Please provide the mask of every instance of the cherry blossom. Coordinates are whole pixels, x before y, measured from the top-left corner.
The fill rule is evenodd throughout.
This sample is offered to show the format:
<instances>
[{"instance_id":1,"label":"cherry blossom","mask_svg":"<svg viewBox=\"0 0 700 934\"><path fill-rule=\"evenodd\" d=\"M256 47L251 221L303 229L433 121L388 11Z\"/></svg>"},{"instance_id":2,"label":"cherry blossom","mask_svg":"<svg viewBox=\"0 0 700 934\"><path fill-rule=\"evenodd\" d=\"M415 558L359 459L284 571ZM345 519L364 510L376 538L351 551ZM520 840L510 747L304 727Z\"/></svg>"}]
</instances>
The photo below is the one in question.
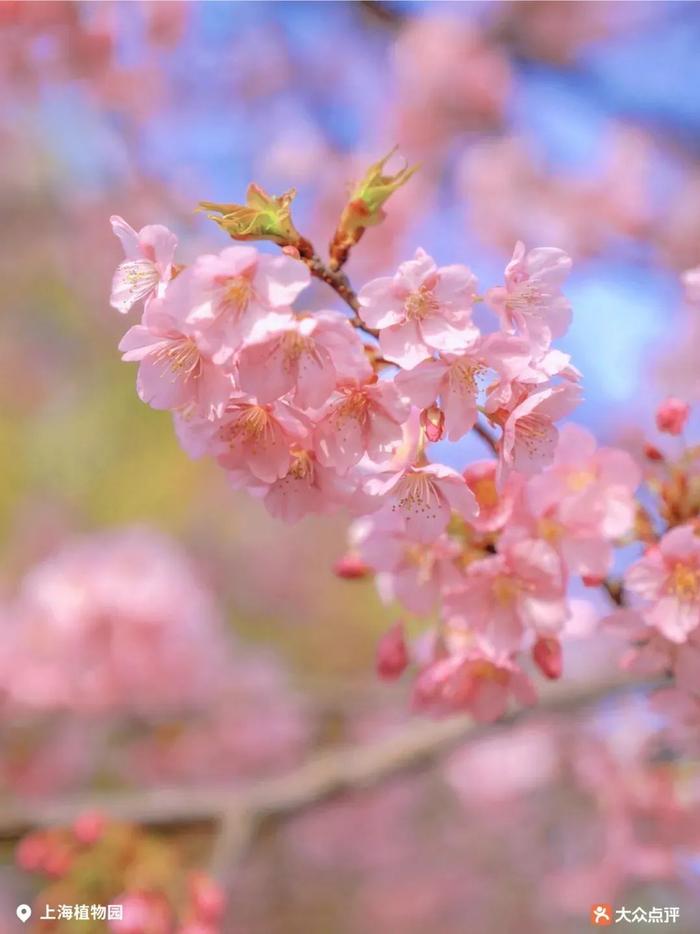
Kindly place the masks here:
<instances>
[{"instance_id":1,"label":"cherry blossom","mask_svg":"<svg viewBox=\"0 0 700 934\"><path fill-rule=\"evenodd\" d=\"M621 450L596 446L595 438L587 431L573 424L566 424L561 431L551 466L542 473L531 477L525 486L521 509L515 517L513 527L505 532L506 536L518 536L521 528L548 541L560 554L571 571L584 577L602 580L611 568L613 559L613 543L632 531L637 507L634 494L641 480L641 471L630 455Z\"/></svg>"},{"instance_id":2,"label":"cherry blossom","mask_svg":"<svg viewBox=\"0 0 700 934\"><path fill-rule=\"evenodd\" d=\"M447 589L444 599L444 615L451 627L459 626L480 634L496 653L512 653L520 648L525 634L552 635L562 630L569 613L565 590L566 580L563 565L557 553L543 540L524 540L508 545L498 554L472 562L467 568L462 582L456 587Z\"/></svg>"},{"instance_id":3,"label":"cherry blossom","mask_svg":"<svg viewBox=\"0 0 700 934\"><path fill-rule=\"evenodd\" d=\"M486 293L486 300L498 315L504 329L525 334L542 349L548 348L554 338L561 337L568 329L571 318L571 305L561 292L561 286L571 270L571 259L563 250L546 247L537 248L526 253L525 245L518 240L511 260L505 270L505 286L491 289Z\"/></svg>"},{"instance_id":4,"label":"cherry blossom","mask_svg":"<svg viewBox=\"0 0 700 934\"><path fill-rule=\"evenodd\" d=\"M511 469L527 476L533 475L552 462L558 441L558 431L554 422L572 411L582 398L580 388L572 382L560 385L521 395L519 400L510 410L501 408L489 414L490 421L502 425L503 435L499 450L499 478L501 483Z\"/></svg>"},{"instance_id":5,"label":"cherry blossom","mask_svg":"<svg viewBox=\"0 0 700 934\"><path fill-rule=\"evenodd\" d=\"M163 225L150 225L142 228L137 232L126 223L122 217L115 215L110 218L113 231L121 241L126 258L117 268L113 279L110 302L113 307L122 313L127 313L136 302L163 293L163 288L173 275L173 259L177 243L176 237Z\"/></svg>"},{"instance_id":6,"label":"cherry blossom","mask_svg":"<svg viewBox=\"0 0 700 934\"><path fill-rule=\"evenodd\" d=\"M661 403L656 412L656 424L659 431L673 435L678 435L682 433L687 422L690 412L690 406L682 400L673 397L669 397Z\"/></svg>"},{"instance_id":7,"label":"cherry blossom","mask_svg":"<svg viewBox=\"0 0 700 934\"><path fill-rule=\"evenodd\" d=\"M271 333L255 344L250 343L242 350L238 365L239 385L244 392L252 394L262 403L270 402L292 392L295 404L302 408L319 408L326 402L337 385L365 381L371 376L372 370L356 331L343 316L335 312L317 312L299 317L288 315L269 319Z\"/></svg>"},{"instance_id":8,"label":"cherry blossom","mask_svg":"<svg viewBox=\"0 0 700 934\"><path fill-rule=\"evenodd\" d=\"M657 544L649 547L643 557L629 567L625 575L625 584L631 593L639 597L642 603L640 612L647 625L654 627L671 642L684 643L700 622L700 539L692 525L684 525L673 529L665 534Z\"/></svg>"},{"instance_id":9,"label":"cherry blossom","mask_svg":"<svg viewBox=\"0 0 700 934\"><path fill-rule=\"evenodd\" d=\"M137 391L141 399L154 408L191 411L204 415L221 412L233 389L231 376L208 356L200 345L197 331L191 324L177 315L177 309L163 297L152 301L144 314L142 323L129 329L118 345L125 362L138 362Z\"/></svg>"},{"instance_id":10,"label":"cherry blossom","mask_svg":"<svg viewBox=\"0 0 700 934\"><path fill-rule=\"evenodd\" d=\"M244 341L255 336L257 328L263 329L266 315L289 307L310 281L309 271L303 264L287 256L262 255L255 247L244 245L226 248L218 254L208 254L198 257L194 264L177 277L168 292L176 316L197 333L199 344L216 363L224 363L243 346Z\"/></svg>"},{"instance_id":11,"label":"cherry blossom","mask_svg":"<svg viewBox=\"0 0 700 934\"><path fill-rule=\"evenodd\" d=\"M245 398L232 397L220 417L213 419L195 419L184 416L176 417L176 428L183 447L194 457L210 454L215 457L221 466L232 471L247 470L256 480L271 483L285 476L290 468L291 460L290 448L305 438L308 433L308 423L303 414L284 402L260 405Z\"/></svg>"},{"instance_id":12,"label":"cherry blossom","mask_svg":"<svg viewBox=\"0 0 700 934\"><path fill-rule=\"evenodd\" d=\"M450 441L457 441L474 426L478 415L479 381L483 382L493 370L501 382L511 382L516 378L532 372L530 365L532 354L529 342L501 334L492 334L475 341L469 349L460 354L443 353L439 359L425 360L412 369L401 371L396 378L396 385L416 405L426 409L438 400L444 413L447 436Z\"/></svg>"},{"instance_id":13,"label":"cherry blossom","mask_svg":"<svg viewBox=\"0 0 700 934\"><path fill-rule=\"evenodd\" d=\"M417 249L414 259L401 263L395 276L375 279L361 289L358 295L361 319L370 327L378 329L380 347L385 358L403 367L411 368L430 357L434 351L459 352L465 350L478 336L478 331L471 322L471 312L475 294L476 279L467 267L456 265L438 268L433 259L422 249Z\"/></svg>"},{"instance_id":14,"label":"cherry blossom","mask_svg":"<svg viewBox=\"0 0 700 934\"><path fill-rule=\"evenodd\" d=\"M356 484L345 481L332 469L323 465L312 450L299 445L290 449L290 465L285 475L272 483L264 485L251 485L248 477L242 476L240 472L229 471L229 476L235 487L246 486L254 496L260 496L271 515L291 524L308 515L335 511L348 502L354 491Z\"/></svg>"},{"instance_id":15,"label":"cherry blossom","mask_svg":"<svg viewBox=\"0 0 700 934\"><path fill-rule=\"evenodd\" d=\"M530 680L515 664L503 658L493 659L476 650L468 650L437 659L425 667L419 674L414 686L413 703L416 710L442 715L459 712L469 712L476 720L486 722L499 719L505 712L512 697L524 705L534 704L536 698Z\"/></svg>"},{"instance_id":16,"label":"cherry blossom","mask_svg":"<svg viewBox=\"0 0 700 934\"><path fill-rule=\"evenodd\" d=\"M381 596L387 602L397 599L411 612L426 615L435 607L442 590L450 581L455 585L460 576L454 563L461 552L457 544L444 535L429 544L414 541L407 536L404 518L396 511L381 510L375 514L355 521L349 533L350 542L365 567L370 567L376 572L376 583Z\"/></svg>"},{"instance_id":17,"label":"cherry blossom","mask_svg":"<svg viewBox=\"0 0 700 934\"><path fill-rule=\"evenodd\" d=\"M337 393L332 397L317 424L315 434L315 448L319 461L326 466L333 466L341 473L346 473L348 469L358 463L366 453L372 461L383 462L398 448L403 438L402 425L409 413L409 406L400 396L393 382L382 380L359 386L340 387Z\"/></svg>"},{"instance_id":18,"label":"cherry blossom","mask_svg":"<svg viewBox=\"0 0 700 934\"><path fill-rule=\"evenodd\" d=\"M392 510L400 515L404 521L407 536L420 542L431 543L446 528L453 510L466 519L478 513L478 507L475 497L463 478L457 471L440 464L429 464L425 466L410 466L402 470L380 474L367 480L364 487L370 495L388 499Z\"/></svg>"},{"instance_id":19,"label":"cherry blossom","mask_svg":"<svg viewBox=\"0 0 700 934\"><path fill-rule=\"evenodd\" d=\"M509 475L499 491L497 484L497 463L493 461L478 461L468 465L463 474L468 485L474 494L479 508L478 514L470 519L470 524L478 531L483 533L498 532L506 526L513 512L519 494L523 478L514 472Z\"/></svg>"},{"instance_id":20,"label":"cherry blossom","mask_svg":"<svg viewBox=\"0 0 700 934\"><path fill-rule=\"evenodd\" d=\"M218 628L218 611L190 565L173 543L154 532L136 528L68 542L59 552L33 568L23 581L21 592L11 612L11 627L0 663L9 700L17 709L33 711L69 709L88 713L113 710L177 710L186 705L197 706L210 700L228 653ZM161 677L153 679L153 665L156 658Z\"/></svg>"}]
</instances>

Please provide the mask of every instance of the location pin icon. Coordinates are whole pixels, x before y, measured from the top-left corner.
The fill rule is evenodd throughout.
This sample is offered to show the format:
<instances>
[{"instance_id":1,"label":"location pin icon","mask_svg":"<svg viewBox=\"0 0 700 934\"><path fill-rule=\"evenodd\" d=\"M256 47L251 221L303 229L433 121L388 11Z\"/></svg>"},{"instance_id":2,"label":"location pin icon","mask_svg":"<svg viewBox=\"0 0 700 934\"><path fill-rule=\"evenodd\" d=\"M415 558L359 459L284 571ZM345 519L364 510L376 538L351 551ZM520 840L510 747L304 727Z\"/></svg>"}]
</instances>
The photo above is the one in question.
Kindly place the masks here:
<instances>
[{"instance_id":1,"label":"location pin icon","mask_svg":"<svg viewBox=\"0 0 700 934\"><path fill-rule=\"evenodd\" d=\"M17 907L16 912L17 916L22 923L26 923L32 914L32 910L30 906L26 904L22 904Z\"/></svg>"}]
</instances>

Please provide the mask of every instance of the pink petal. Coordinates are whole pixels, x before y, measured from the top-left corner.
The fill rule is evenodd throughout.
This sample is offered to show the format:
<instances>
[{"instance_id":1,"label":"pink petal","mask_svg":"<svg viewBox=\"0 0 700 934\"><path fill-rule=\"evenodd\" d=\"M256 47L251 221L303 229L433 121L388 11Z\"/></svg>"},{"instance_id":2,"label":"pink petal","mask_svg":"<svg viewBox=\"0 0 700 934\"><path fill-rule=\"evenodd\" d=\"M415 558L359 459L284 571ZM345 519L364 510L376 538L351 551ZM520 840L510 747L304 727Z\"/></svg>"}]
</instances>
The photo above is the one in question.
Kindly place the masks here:
<instances>
[{"instance_id":1,"label":"pink petal","mask_svg":"<svg viewBox=\"0 0 700 934\"><path fill-rule=\"evenodd\" d=\"M386 328L381 331L379 339L380 347L385 358L404 368L410 369L431 356L430 352L423 341L415 321L409 321L405 323Z\"/></svg>"},{"instance_id":2,"label":"pink petal","mask_svg":"<svg viewBox=\"0 0 700 934\"><path fill-rule=\"evenodd\" d=\"M359 313L364 323L373 328L384 328L401 323L404 319L403 299L395 293L393 278L386 277L373 280L365 285L358 294Z\"/></svg>"},{"instance_id":3,"label":"pink petal","mask_svg":"<svg viewBox=\"0 0 700 934\"><path fill-rule=\"evenodd\" d=\"M295 374L293 368L286 366L280 339L274 339L262 344L250 346L244 349L240 356L238 364L238 379L241 390L255 397L259 403L268 403L277 400L295 387Z\"/></svg>"},{"instance_id":4,"label":"pink petal","mask_svg":"<svg viewBox=\"0 0 700 934\"><path fill-rule=\"evenodd\" d=\"M135 260L142 257L139 245L139 237L135 230L121 217L117 215L110 216L110 221L113 231L120 241L127 259Z\"/></svg>"},{"instance_id":5,"label":"pink petal","mask_svg":"<svg viewBox=\"0 0 700 934\"><path fill-rule=\"evenodd\" d=\"M256 291L271 308L278 308L291 305L301 292L309 285L311 278L309 270L302 262L286 256L271 257L267 256L261 256L258 265L258 272L256 276Z\"/></svg>"},{"instance_id":6,"label":"pink petal","mask_svg":"<svg viewBox=\"0 0 700 934\"><path fill-rule=\"evenodd\" d=\"M426 408L435 402L439 393L440 383L447 370L448 366L443 360L426 360L410 370L403 370L396 375L395 380L396 385L401 392L410 399L412 403L422 408Z\"/></svg>"},{"instance_id":7,"label":"pink petal","mask_svg":"<svg viewBox=\"0 0 700 934\"><path fill-rule=\"evenodd\" d=\"M469 348L479 336L479 330L471 323L469 315L465 312L461 322L450 323L441 315L432 315L420 321L418 327L424 344L437 351L459 353Z\"/></svg>"},{"instance_id":8,"label":"pink petal","mask_svg":"<svg viewBox=\"0 0 700 934\"><path fill-rule=\"evenodd\" d=\"M155 266L151 261L144 259L126 260L118 266L113 278L110 299L111 306L122 313L127 313L135 303L152 293L156 288L160 280L158 272Z\"/></svg>"}]
</instances>

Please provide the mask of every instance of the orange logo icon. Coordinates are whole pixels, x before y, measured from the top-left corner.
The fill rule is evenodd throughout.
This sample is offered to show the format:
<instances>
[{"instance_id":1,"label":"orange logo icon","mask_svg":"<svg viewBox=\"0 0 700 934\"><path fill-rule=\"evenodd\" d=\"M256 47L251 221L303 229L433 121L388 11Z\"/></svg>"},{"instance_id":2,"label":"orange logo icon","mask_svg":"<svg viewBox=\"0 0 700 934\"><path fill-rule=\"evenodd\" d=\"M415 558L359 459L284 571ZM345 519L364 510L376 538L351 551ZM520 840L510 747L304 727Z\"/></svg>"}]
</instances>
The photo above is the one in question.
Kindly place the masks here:
<instances>
[{"instance_id":1,"label":"orange logo icon","mask_svg":"<svg viewBox=\"0 0 700 934\"><path fill-rule=\"evenodd\" d=\"M598 926L604 926L611 925L613 921L613 909L611 905L607 904L596 904L591 907L591 924Z\"/></svg>"}]
</instances>

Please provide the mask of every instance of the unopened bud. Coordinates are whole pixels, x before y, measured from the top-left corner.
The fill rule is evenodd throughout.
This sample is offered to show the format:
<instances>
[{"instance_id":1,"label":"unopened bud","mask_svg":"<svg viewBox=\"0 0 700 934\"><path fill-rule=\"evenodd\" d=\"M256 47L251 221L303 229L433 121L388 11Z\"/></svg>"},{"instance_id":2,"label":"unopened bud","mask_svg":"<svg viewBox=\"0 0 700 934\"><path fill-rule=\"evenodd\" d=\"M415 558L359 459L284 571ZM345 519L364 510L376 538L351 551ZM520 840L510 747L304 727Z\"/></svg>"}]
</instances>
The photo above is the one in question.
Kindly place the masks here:
<instances>
[{"instance_id":1,"label":"unopened bud","mask_svg":"<svg viewBox=\"0 0 700 934\"><path fill-rule=\"evenodd\" d=\"M604 581L604 577L597 575L593 575L583 574L581 579L583 583L586 587L598 587L602 585Z\"/></svg>"},{"instance_id":2,"label":"unopened bud","mask_svg":"<svg viewBox=\"0 0 700 934\"><path fill-rule=\"evenodd\" d=\"M655 446L650 443L645 443L644 448L644 452L645 456L648 460L657 462L665 460L664 454Z\"/></svg>"},{"instance_id":3,"label":"unopened bud","mask_svg":"<svg viewBox=\"0 0 700 934\"><path fill-rule=\"evenodd\" d=\"M344 209L330 246L331 268L338 269L344 264L353 245L358 242L367 227L379 224L385 217L383 206L393 192L406 183L418 168L405 166L394 174L384 174L385 165L396 152L395 147L389 154L370 166L362 179L356 184Z\"/></svg>"},{"instance_id":4,"label":"unopened bud","mask_svg":"<svg viewBox=\"0 0 700 934\"><path fill-rule=\"evenodd\" d=\"M74 861L74 854L72 850L64 844L58 843L52 845L45 859L43 868L45 873L52 878L58 879L66 876L71 869Z\"/></svg>"},{"instance_id":5,"label":"unopened bud","mask_svg":"<svg viewBox=\"0 0 700 934\"><path fill-rule=\"evenodd\" d=\"M213 925L220 920L224 912L226 904L225 894L219 885L204 873L200 872L193 872L189 878L189 888L195 914L199 920Z\"/></svg>"},{"instance_id":6,"label":"unopened bud","mask_svg":"<svg viewBox=\"0 0 700 934\"><path fill-rule=\"evenodd\" d=\"M365 577L369 574L371 569L365 564L357 554L349 552L334 563L333 567L333 571L338 577L348 580L361 579Z\"/></svg>"},{"instance_id":7,"label":"unopened bud","mask_svg":"<svg viewBox=\"0 0 700 934\"><path fill-rule=\"evenodd\" d=\"M377 646L376 667L378 676L385 680L394 680L402 674L408 663L408 653L404 637L403 624L399 621L382 636Z\"/></svg>"},{"instance_id":8,"label":"unopened bud","mask_svg":"<svg viewBox=\"0 0 700 934\"><path fill-rule=\"evenodd\" d=\"M532 655L535 663L545 677L555 680L561 677L563 664L562 661L562 652L559 640L555 637L539 637L533 646Z\"/></svg>"},{"instance_id":9,"label":"unopened bud","mask_svg":"<svg viewBox=\"0 0 700 934\"><path fill-rule=\"evenodd\" d=\"M443 411L437 405L433 405L422 411L420 417L420 423L425 432L426 437L429 442L438 442L443 436L444 432L445 416Z\"/></svg>"},{"instance_id":10,"label":"unopened bud","mask_svg":"<svg viewBox=\"0 0 700 934\"><path fill-rule=\"evenodd\" d=\"M37 832L24 837L17 846L15 853L15 860L18 867L27 872L38 872L42 870L47 856L50 851L50 846L46 837L43 833Z\"/></svg>"},{"instance_id":11,"label":"unopened bud","mask_svg":"<svg viewBox=\"0 0 700 934\"><path fill-rule=\"evenodd\" d=\"M75 837L78 842L84 845L91 845L96 843L100 839L104 832L106 825L106 821L103 815L99 812L94 811L86 813L77 818L73 825L73 832Z\"/></svg>"},{"instance_id":12,"label":"unopened bud","mask_svg":"<svg viewBox=\"0 0 700 934\"><path fill-rule=\"evenodd\" d=\"M679 399L674 397L669 397L660 404L656 413L656 424L659 431L673 435L678 435L683 431L689 416L691 406Z\"/></svg>"},{"instance_id":13,"label":"unopened bud","mask_svg":"<svg viewBox=\"0 0 700 934\"><path fill-rule=\"evenodd\" d=\"M232 203L218 203L203 201L199 203L200 208L216 213L207 215L234 239L243 241L270 240L283 247L293 246L298 249L306 243L294 226L291 216L291 204L296 194L295 189L291 189L280 196L269 195L259 186L252 182L247 191L247 203L243 205Z\"/></svg>"}]
</instances>

